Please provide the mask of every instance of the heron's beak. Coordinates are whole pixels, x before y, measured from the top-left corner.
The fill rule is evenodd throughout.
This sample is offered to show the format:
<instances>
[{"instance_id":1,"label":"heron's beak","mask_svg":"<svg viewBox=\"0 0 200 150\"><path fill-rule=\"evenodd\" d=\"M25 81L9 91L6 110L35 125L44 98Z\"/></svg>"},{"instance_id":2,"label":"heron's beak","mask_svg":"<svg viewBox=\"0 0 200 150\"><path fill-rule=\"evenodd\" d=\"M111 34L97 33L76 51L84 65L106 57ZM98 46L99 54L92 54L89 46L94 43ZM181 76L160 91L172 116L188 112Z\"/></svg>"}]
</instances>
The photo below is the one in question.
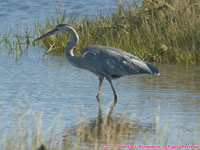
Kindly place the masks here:
<instances>
[{"instance_id":1,"label":"heron's beak","mask_svg":"<svg viewBox=\"0 0 200 150\"><path fill-rule=\"evenodd\" d=\"M33 41L34 42L44 38L45 37L49 36L54 34L56 30L54 29L44 34Z\"/></svg>"}]
</instances>

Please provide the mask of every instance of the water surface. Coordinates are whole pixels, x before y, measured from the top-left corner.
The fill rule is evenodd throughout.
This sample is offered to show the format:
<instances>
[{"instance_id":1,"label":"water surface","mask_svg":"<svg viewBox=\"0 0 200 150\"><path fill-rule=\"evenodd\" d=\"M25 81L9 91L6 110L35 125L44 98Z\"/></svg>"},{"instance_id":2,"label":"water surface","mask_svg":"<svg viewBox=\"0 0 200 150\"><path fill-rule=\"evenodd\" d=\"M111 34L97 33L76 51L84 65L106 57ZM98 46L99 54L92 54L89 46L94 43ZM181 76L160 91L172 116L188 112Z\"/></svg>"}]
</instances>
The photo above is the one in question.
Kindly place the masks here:
<instances>
[{"instance_id":1,"label":"water surface","mask_svg":"<svg viewBox=\"0 0 200 150\"><path fill-rule=\"evenodd\" d=\"M32 51L30 56L24 56L16 62L11 57L6 57L1 54L0 59L0 72L1 70L0 79L0 106L1 122L5 122L5 126L8 118L13 117L13 113L22 113L30 109L36 110L43 113L44 125L49 126L52 120L56 117L58 113L62 112L64 121L63 123L66 127L74 124L77 120L77 110L83 111L91 118L95 118L97 115L97 105L96 96L98 85L98 79L93 73L73 67L67 63L66 59L61 57L45 58L37 54L37 51ZM122 114L126 111L129 116L134 116L134 119L139 120L142 124L155 123L156 118L159 114L160 127L170 121L169 127L172 137L168 140L176 144L177 137L179 129L185 129L189 134L185 140L190 144L196 138L191 134L197 134L199 122L200 104L200 67L196 66L185 67L178 65L157 65L160 69L161 74L159 77L155 77L147 75L135 76L128 76L114 81L114 85L118 94L119 99L114 113L118 114ZM113 101L113 96L111 88L107 81L104 81L101 98L102 110L104 114Z\"/></svg>"},{"instance_id":2,"label":"water surface","mask_svg":"<svg viewBox=\"0 0 200 150\"><path fill-rule=\"evenodd\" d=\"M11 26L13 27L15 31L22 28L23 27L27 27L31 30L37 22L41 22L40 23L44 22L47 18L55 17L61 9L67 11L67 16L69 17L73 14L77 14L77 17L82 17L86 15L91 16L95 16L96 14L100 14L105 13L105 14L113 12L117 7L117 5L118 1L116 0L86 0L88 1L80 0L43 0L44 1L38 0L1 0L0 9L0 18L1 24L0 31L8 30Z\"/></svg>"}]
</instances>

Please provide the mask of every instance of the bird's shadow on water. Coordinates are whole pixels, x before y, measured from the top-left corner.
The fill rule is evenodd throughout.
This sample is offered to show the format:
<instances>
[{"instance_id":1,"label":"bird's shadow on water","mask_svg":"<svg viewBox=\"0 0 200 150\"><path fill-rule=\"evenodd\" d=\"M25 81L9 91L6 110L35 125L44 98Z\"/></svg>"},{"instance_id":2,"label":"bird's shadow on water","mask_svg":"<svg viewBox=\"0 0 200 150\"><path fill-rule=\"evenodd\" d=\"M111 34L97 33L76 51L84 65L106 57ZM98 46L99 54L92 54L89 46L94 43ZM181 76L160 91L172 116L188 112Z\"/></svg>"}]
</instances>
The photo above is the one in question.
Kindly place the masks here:
<instances>
[{"instance_id":1,"label":"bird's shadow on water","mask_svg":"<svg viewBox=\"0 0 200 150\"><path fill-rule=\"evenodd\" d=\"M74 149L74 147L78 148L83 147L93 149L98 149L102 146L100 145L121 144L131 144L135 143L135 141L146 136L154 134L155 130L155 128L154 124L142 124L141 122L133 120L134 119L128 119L127 115L125 113L119 116L115 114L114 115L114 111L115 105L112 105L112 106L108 112L104 115L102 115L100 102L98 105L98 111L97 116L95 119L89 120L89 121L85 119L81 120L75 125L69 128L65 129L63 139L63 145L64 149Z\"/></svg>"}]
</instances>

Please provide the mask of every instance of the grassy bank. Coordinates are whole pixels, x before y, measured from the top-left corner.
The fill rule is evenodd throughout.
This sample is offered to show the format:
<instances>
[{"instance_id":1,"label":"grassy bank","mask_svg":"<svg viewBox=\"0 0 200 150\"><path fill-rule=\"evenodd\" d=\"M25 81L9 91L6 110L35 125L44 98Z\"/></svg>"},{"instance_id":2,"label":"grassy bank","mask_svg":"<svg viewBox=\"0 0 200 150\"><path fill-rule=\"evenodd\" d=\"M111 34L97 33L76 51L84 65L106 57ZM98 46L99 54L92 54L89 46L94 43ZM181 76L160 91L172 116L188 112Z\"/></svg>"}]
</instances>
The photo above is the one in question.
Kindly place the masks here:
<instances>
[{"instance_id":1,"label":"grassy bank","mask_svg":"<svg viewBox=\"0 0 200 150\"><path fill-rule=\"evenodd\" d=\"M81 53L81 49L89 45L106 45L122 49L136 55L142 59L150 62L169 63L196 64L200 64L200 37L199 39L200 31L200 0L195 0L144 0L141 5L134 3L125 7L119 2L117 10L110 16L106 15L97 15L96 18L85 17L77 19L74 15L68 21L64 12L61 12L56 18L47 20L45 25L37 25L36 28L38 36L50 30L59 23L68 23L76 29L80 37L80 41L75 50L77 55ZM65 35L53 36L42 41L38 44L45 47L55 55L64 55L64 48L66 43L71 37L67 34L63 34Z\"/></svg>"}]
</instances>

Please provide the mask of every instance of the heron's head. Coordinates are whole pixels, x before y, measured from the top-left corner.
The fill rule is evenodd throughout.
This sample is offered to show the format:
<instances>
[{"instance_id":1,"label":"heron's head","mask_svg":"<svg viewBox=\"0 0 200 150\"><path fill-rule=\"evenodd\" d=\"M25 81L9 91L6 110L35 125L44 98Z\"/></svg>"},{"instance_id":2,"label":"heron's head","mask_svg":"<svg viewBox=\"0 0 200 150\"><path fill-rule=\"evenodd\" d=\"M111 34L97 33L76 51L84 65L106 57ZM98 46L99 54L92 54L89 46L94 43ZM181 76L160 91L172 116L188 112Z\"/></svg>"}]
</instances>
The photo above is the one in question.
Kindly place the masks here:
<instances>
[{"instance_id":1,"label":"heron's head","mask_svg":"<svg viewBox=\"0 0 200 150\"><path fill-rule=\"evenodd\" d=\"M64 31L66 31L69 27L70 29L70 26L66 24L58 24L57 26L50 31L42 35L33 41L36 41L44 38L45 37L52 36L50 35L61 33Z\"/></svg>"}]
</instances>

